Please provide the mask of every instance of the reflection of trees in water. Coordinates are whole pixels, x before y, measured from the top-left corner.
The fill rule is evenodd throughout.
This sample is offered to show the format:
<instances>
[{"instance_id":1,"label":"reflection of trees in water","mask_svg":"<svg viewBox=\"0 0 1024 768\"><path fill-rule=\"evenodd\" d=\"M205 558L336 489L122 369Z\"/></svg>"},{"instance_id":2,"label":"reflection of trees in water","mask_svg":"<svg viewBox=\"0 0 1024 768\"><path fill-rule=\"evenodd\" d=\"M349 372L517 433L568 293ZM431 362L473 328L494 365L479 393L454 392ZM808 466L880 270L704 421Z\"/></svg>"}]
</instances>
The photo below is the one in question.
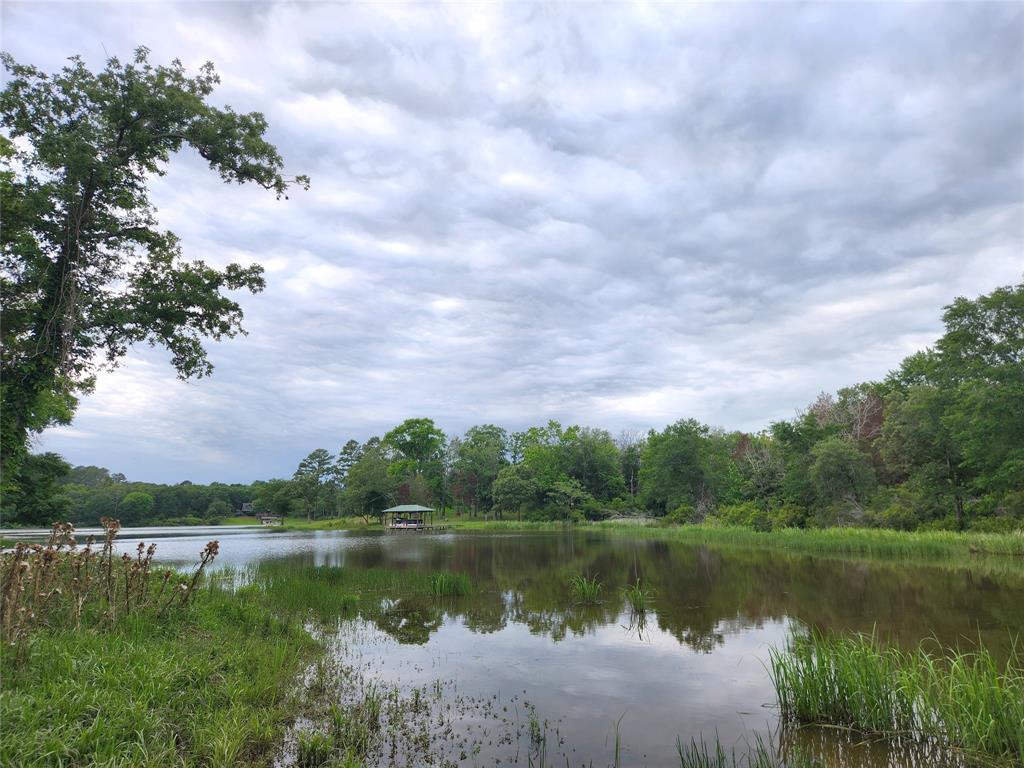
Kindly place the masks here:
<instances>
[{"instance_id":1,"label":"reflection of trees in water","mask_svg":"<svg viewBox=\"0 0 1024 768\"><path fill-rule=\"evenodd\" d=\"M626 609L621 589L639 578L652 592L657 627L696 650L707 652L722 644L730 632L791 616L821 630L872 630L910 644L932 635L949 642L988 630L997 634L1024 625L1024 578L999 580L963 569L845 560L769 551L723 549L653 540L613 539L591 534L448 536L385 542L346 554L347 567L378 567L427 571L447 569L468 574L474 585L474 594L443 605L426 596L409 604L403 595L403 609L409 611L404 624L394 614L381 623L406 637L428 638L445 612L460 617L472 632L494 632L514 622L557 641L569 635L587 633L618 621ZM579 573L598 575L605 586L599 606L574 606L567 582ZM413 633L410 622L422 628Z\"/></svg>"},{"instance_id":2,"label":"reflection of trees in water","mask_svg":"<svg viewBox=\"0 0 1024 768\"><path fill-rule=\"evenodd\" d=\"M860 734L835 728L795 727L785 726L776 733L780 751L784 756L794 758L794 763L801 764L800 760L813 760L815 765L830 766L841 766L845 768L966 768L972 764L965 756L935 743L899 737L889 737L872 739Z\"/></svg>"},{"instance_id":3,"label":"reflection of trees in water","mask_svg":"<svg viewBox=\"0 0 1024 768\"><path fill-rule=\"evenodd\" d=\"M444 612L426 599L403 598L396 600L384 600L377 609L364 611L364 618L369 618L380 629L393 637L401 644L423 644L427 642L431 634L439 629L444 619Z\"/></svg>"}]
</instances>

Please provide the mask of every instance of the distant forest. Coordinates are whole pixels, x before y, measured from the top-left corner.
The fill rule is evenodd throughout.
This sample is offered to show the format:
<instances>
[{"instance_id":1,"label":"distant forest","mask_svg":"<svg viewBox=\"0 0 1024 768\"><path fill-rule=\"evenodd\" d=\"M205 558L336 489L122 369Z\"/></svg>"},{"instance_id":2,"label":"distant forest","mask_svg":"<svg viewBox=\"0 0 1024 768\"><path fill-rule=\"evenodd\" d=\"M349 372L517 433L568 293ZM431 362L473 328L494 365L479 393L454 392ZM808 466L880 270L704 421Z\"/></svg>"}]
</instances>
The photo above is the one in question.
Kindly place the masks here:
<instances>
[{"instance_id":1,"label":"distant forest","mask_svg":"<svg viewBox=\"0 0 1024 768\"><path fill-rule=\"evenodd\" d=\"M4 523L45 524L65 518L79 524L95 524L101 516L119 517L126 525L160 522L215 522L234 515L247 502L256 510L303 517L363 516L369 520L394 503L422 503L464 514L542 520L602 519L643 514L681 523L718 522L762 529L858 525L905 529L963 529L997 531L1024 528L1024 283L998 289L975 300L960 298L944 309L945 333L933 347L909 357L882 381L863 383L820 395L793 419L775 422L759 433L729 432L684 418L657 432L612 434L605 429L549 423L517 432L489 424L474 426L461 436L448 436L428 418L409 419L382 436L344 443L336 453L320 447L303 459L291 477L239 485L182 483L172 486L133 482L100 467L71 467L54 453L30 455L21 489L4 496Z\"/></svg>"}]
</instances>

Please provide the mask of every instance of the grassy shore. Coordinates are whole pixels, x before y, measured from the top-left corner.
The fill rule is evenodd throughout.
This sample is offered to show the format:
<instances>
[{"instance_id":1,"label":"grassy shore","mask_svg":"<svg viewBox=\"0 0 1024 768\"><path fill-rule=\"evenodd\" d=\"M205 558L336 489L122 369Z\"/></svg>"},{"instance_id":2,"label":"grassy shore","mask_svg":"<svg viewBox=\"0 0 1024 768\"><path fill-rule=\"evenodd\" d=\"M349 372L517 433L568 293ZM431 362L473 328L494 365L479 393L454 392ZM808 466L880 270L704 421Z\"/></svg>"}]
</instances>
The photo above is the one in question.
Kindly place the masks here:
<instances>
[{"instance_id":1,"label":"grassy shore","mask_svg":"<svg viewBox=\"0 0 1024 768\"><path fill-rule=\"evenodd\" d=\"M319 648L298 621L282 621L261 605L256 592L230 594L201 588L187 609L154 621L153 616L129 615L98 629L46 629L34 633L21 660L8 650L2 664L4 684L0 697L0 749L4 765L223 766L271 764L288 725L303 705L294 694L296 678Z\"/></svg>"},{"instance_id":2,"label":"grassy shore","mask_svg":"<svg viewBox=\"0 0 1024 768\"><path fill-rule=\"evenodd\" d=\"M812 636L795 638L788 649L771 651L771 675L783 717L795 723L847 727L865 735L909 737L963 751L974 762L990 761L996 764L1024 765L1024 660L1015 647L1003 666L984 648L966 653L955 649L922 647L909 651L880 645L874 637L859 635L832 637Z\"/></svg>"},{"instance_id":3,"label":"grassy shore","mask_svg":"<svg viewBox=\"0 0 1024 768\"><path fill-rule=\"evenodd\" d=\"M478 518L439 518L435 521L453 531L473 532L538 531L559 531L569 529L583 531L601 531L620 535L724 546L778 549L811 553L897 557L932 557L986 555L1024 557L1024 532L1006 533L962 533L946 531L910 532L871 528L783 529L763 533L749 528L703 525L681 525L643 524L628 519L588 523L545 522L506 520L482 520ZM289 530L381 530L381 526L367 523L363 518L334 518L319 521L287 520L283 528Z\"/></svg>"},{"instance_id":4,"label":"grassy shore","mask_svg":"<svg viewBox=\"0 0 1024 768\"><path fill-rule=\"evenodd\" d=\"M261 591L252 586L229 593L205 581L204 570L218 555L218 542L209 542L191 574L154 567L155 545L139 544L135 556L116 552L117 522L105 520L103 542L76 546L71 525L55 525L47 545L21 543L0 557L0 677L0 764L14 766L200 766L269 765L279 750L285 730L304 704L293 692L301 671L322 648L308 633L300 619L275 616Z\"/></svg>"}]
</instances>

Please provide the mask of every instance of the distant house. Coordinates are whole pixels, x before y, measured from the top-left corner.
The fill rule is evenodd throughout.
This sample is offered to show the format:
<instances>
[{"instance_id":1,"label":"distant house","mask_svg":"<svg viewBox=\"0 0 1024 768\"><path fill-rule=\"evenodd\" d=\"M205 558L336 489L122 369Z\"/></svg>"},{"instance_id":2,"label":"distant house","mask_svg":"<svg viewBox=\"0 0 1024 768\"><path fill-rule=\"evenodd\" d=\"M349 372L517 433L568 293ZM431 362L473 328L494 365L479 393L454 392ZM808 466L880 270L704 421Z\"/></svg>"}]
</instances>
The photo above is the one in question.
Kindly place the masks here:
<instances>
[{"instance_id":1,"label":"distant house","mask_svg":"<svg viewBox=\"0 0 1024 768\"><path fill-rule=\"evenodd\" d=\"M243 502L239 510L239 514L245 516L252 515L254 514L253 503L251 502Z\"/></svg>"}]
</instances>

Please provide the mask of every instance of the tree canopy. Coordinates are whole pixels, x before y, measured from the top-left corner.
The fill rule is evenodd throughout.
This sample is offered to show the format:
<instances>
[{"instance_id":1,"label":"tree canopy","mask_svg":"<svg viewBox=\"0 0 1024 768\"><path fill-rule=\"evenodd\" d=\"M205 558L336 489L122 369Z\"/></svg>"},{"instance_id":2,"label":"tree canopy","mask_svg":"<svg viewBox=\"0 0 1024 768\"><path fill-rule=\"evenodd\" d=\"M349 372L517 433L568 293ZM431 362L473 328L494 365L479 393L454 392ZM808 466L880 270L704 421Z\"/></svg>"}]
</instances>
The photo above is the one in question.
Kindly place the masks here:
<instances>
[{"instance_id":1,"label":"tree canopy","mask_svg":"<svg viewBox=\"0 0 1024 768\"><path fill-rule=\"evenodd\" d=\"M256 183L282 198L291 185L308 186L306 176L285 177L282 158L265 136L268 126L260 112L240 113L208 102L219 77L209 62L191 75L177 59L167 66L150 64L148 49L139 48L128 63L111 57L102 70L93 73L78 56L51 75L2 55L8 83L0 94L0 118L9 138L0 138L0 199L4 214L0 252L0 286L4 308L0 378L3 479L6 490L16 487L29 436L52 424L70 422L80 394L90 391L98 365L113 365L139 342L166 347L180 378L203 377L213 371L202 340L229 338L243 332L241 306L226 292L240 290L259 292L265 285L260 265L229 264L220 269L200 260L185 261L177 236L159 227L146 182L154 174L162 176L175 153L187 148L196 151L226 183Z\"/></svg>"}]
</instances>

